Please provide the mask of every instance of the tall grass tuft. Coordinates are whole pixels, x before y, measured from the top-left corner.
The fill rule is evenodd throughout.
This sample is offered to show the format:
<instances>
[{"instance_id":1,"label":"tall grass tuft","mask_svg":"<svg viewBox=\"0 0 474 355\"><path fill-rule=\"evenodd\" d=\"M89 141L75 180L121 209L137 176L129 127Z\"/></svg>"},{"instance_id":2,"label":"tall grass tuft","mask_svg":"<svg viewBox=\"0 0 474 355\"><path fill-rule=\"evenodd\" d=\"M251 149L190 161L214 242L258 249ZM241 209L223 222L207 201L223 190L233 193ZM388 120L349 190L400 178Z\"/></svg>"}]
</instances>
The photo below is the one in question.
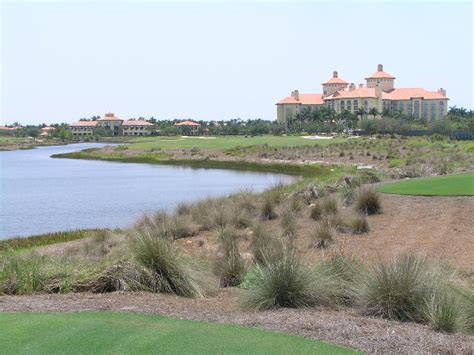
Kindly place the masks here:
<instances>
[{"instance_id":1,"label":"tall grass tuft","mask_svg":"<svg viewBox=\"0 0 474 355\"><path fill-rule=\"evenodd\" d=\"M316 248L323 249L328 248L334 240L334 228L327 220L317 223L315 230L311 233L311 246Z\"/></svg>"},{"instance_id":2,"label":"tall grass tuft","mask_svg":"<svg viewBox=\"0 0 474 355\"><path fill-rule=\"evenodd\" d=\"M300 258L293 253L285 253L280 259L265 265L257 265L254 274L254 279L243 301L245 307L258 310L272 309L281 307L296 308L307 307L312 306L318 303L318 297L315 291L315 287L313 270L302 262Z\"/></svg>"},{"instance_id":3,"label":"tall grass tuft","mask_svg":"<svg viewBox=\"0 0 474 355\"><path fill-rule=\"evenodd\" d=\"M361 214L357 214L351 218L349 222L352 233L357 234L362 234L370 232L370 228L366 215Z\"/></svg>"},{"instance_id":4,"label":"tall grass tuft","mask_svg":"<svg viewBox=\"0 0 474 355\"><path fill-rule=\"evenodd\" d=\"M227 228L220 231L218 238L220 246L220 252L223 254L218 257L214 266L215 272L219 279L219 283L220 287L229 287L238 286L242 281L245 271L245 263L239 251L239 240L241 237L235 229L231 228Z\"/></svg>"},{"instance_id":5,"label":"tall grass tuft","mask_svg":"<svg viewBox=\"0 0 474 355\"><path fill-rule=\"evenodd\" d=\"M320 202L319 204L318 202L312 206L310 210L310 218L316 221L320 220L322 216L323 212Z\"/></svg>"},{"instance_id":6,"label":"tall grass tuft","mask_svg":"<svg viewBox=\"0 0 474 355\"><path fill-rule=\"evenodd\" d=\"M434 291L430 298L426 299L425 310L426 308L425 315L427 321L432 328L437 331L442 331L448 333L452 333L463 328L464 326L464 312L466 311L460 301L458 296L448 289L440 287L439 290Z\"/></svg>"},{"instance_id":7,"label":"tall grass tuft","mask_svg":"<svg viewBox=\"0 0 474 355\"><path fill-rule=\"evenodd\" d=\"M333 197L327 197L321 200L321 206L324 213L329 214L337 214L339 209L338 205L338 201Z\"/></svg>"},{"instance_id":8,"label":"tall grass tuft","mask_svg":"<svg viewBox=\"0 0 474 355\"><path fill-rule=\"evenodd\" d=\"M281 241L274 236L272 234L263 224L257 223L252 227L252 231L250 243L250 250L252 255L253 262L257 264L262 265L272 262L280 258L282 253L283 246Z\"/></svg>"},{"instance_id":9,"label":"tall grass tuft","mask_svg":"<svg viewBox=\"0 0 474 355\"><path fill-rule=\"evenodd\" d=\"M360 213L371 215L381 213L382 209L380 198L377 192L372 188L361 188L357 194L355 202L355 209Z\"/></svg>"},{"instance_id":10,"label":"tall grass tuft","mask_svg":"<svg viewBox=\"0 0 474 355\"><path fill-rule=\"evenodd\" d=\"M170 293L186 297L203 297L205 292L202 282L198 279L197 274L190 263L179 254L172 241L161 234L156 234L155 231L145 228L141 228L134 231L130 244L133 255L138 263L142 265L151 271L156 281L156 290L160 292Z\"/></svg>"},{"instance_id":11,"label":"tall grass tuft","mask_svg":"<svg viewBox=\"0 0 474 355\"><path fill-rule=\"evenodd\" d=\"M412 321L419 322L423 320L423 310L427 300L431 297L433 287L432 282L432 278L429 272L429 267L425 259L412 255L408 255L396 259L389 263L381 262L373 267L368 273L359 290L358 298L364 314L377 316L381 316L386 318L404 321Z\"/></svg>"},{"instance_id":12,"label":"tall grass tuft","mask_svg":"<svg viewBox=\"0 0 474 355\"><path fill-rule=\"evenodd\" d=\"M278 216L275 211L275 204L272 199L272 198L265 196L261 207L261 217L265 220L272 220L277 218Z\"/></svg>"},{"instance_id":13,"label":"tall grass tuft","mask_svg":"<svg viewBox=\"0 0 474 355\"><path fill-rule=\"evenodd\" d=\"M283 212L281 216L281 226L283 231L283 235L288 238L291 239L295 239L297 235L297 233L298 227L296 214L291 209L287 208Z\"/></svg>"}]
</instances>

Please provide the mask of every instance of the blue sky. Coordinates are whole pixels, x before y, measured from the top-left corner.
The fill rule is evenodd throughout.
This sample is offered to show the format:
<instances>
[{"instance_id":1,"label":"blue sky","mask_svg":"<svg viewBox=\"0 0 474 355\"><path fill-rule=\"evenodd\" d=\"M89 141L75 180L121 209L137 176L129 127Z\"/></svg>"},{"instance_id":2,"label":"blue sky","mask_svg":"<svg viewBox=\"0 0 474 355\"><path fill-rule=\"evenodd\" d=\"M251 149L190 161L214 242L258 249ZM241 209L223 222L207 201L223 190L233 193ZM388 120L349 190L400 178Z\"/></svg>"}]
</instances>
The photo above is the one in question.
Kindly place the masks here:
<instances>
[{"instance_id":1,"label":"blue sky","mask_svg":"<svg viewBox=\"0 0 474 355\"><path fill-rule=\"evenodd\" d=\"M154 116L159 119L185 118L211 120L238 118L276 119L275 103L296 88L302 93L321 93L321 83L329 78L334 70L338 70L341 77L349 82L362 83L364 77L374 72L378 63L384 64L384 69L397 77L396 87L422 87L431 91L446 87L451 105L473 108L473 31L471 2L417 2L361 1L303 2L287 1L236 2L94 1L1 1L1 95L0 124L15 122L32 123L72 122L81 118L113 111L120 117Z\"/></svg>"}]
</instances>

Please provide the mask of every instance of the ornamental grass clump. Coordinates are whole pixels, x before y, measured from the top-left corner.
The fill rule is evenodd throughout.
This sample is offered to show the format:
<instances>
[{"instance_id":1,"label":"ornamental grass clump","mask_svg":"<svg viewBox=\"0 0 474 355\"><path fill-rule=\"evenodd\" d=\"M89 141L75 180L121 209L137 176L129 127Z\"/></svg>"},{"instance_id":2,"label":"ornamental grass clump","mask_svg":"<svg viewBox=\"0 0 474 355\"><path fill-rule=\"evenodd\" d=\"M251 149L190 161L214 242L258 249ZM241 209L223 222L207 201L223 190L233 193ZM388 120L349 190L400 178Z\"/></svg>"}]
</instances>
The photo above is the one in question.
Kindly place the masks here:
<instances>
[{"instance_id":1,"label":"ornamental grass clump","mask_svg":"<svg viewBox=\"0 0 474 355\"><path fill-rule=\"evenodd\" d=\"M453 333L464 328L466 319L465 316L466 309L459 299L461 298L451 290L442 287L438 290L434 291L430 298L425 301L425 318L427 322L434 330L449 333Z\"/></svg>"},{"instance_id":2,"label":"ornamental grass clump","mask_svg":"<svg viewBox=\"0 0 474 355\"><path fill-rule=\"evenodd\" d=\"M252 261L256 264L262 265L267 264L279 259L282 255L283 245L282 241L272 234L264 225L260 223L256 223L252 228L250 242L250 250L252 254Z\"/></svg>"},{"instance_id":3,"label":"ornamental grass clump","mask_svg":"<svg viewBox=\"0 0 474 355\"><path fill-rule=\"evenodd\" d=\"M272 199L272 198L265 196L261 207L261 215L262 219L267 220L272 220L277 218L278 216L275 211L275 204Z\"/></svg>"},{"instance_id":4,"label":"ornamental grass clump","mask_svg":"<svg viewBox=\"0 0 474 355\"><path fill-rule=\"evenodd\" d=\"M339 209L338 206L338 201L333 197L327 197L321 200L321 205L322 209L325 214L337 214Z\"/></svg>"},{"instance_id":5,"label":"ornamental grass clump","mask_svg":"<svg viewBox=\"0 0 474 355\"><path fill-rule=\"evenodd\" d=\"M322 218L323 212L323 210L321 205L318 201L317 203L313 205L310 209L310 218L316 221L318 221Z\"/></svg>"},{"instance_id":6,"label":"ornamental grass clump","mask_svg":"<svg viewBox=\"0 0 474 355\"><path fill-rule=\"evenodd\" d=\"M351 217L349 221L349 225L351 230L353 234L364 234L369 232L370 228L368 220L366 216L366 215L361 214L357 214L357 215Z\"/></svg>"},{"instance_id":7,"label":"ornamental grass clump","mask_svg":"<svg viewBox=\"0 0 474 355\"><path fill-rule=\"evenodd\" d=\"M357 194L355 202L355 208L357 212L369 215L378 214L382 212L382 207L379 195L373 188L361 188Z\"/></svg>"},{"instance_id":8,"label":"ornamental grass clump","mask_svg":"<svg viewBox=\"0 0 474 355\"><path fill-rule=\"evenodd\" d=\"M220 287L229 287L238 286L242 281L246 270L245 267L245 263L239 251L239 240L241 236L234 228L227 228L220 231L218 237L220 251L221 255L216 260L214 267L215 274L219 277L219 283Z\"/></svg>"},{"instance_id":9,"label":"ornamental grass clump","mask_svg":"<svg viewBox=\"0 0 474 355\"><path fill-rule=\"evenodd\" d=\"M170 293L186 297L203 297L205 293L204 285L197 275L197 271L194 266L190 264L189 260L179 254L172 240L152 230L144 228L134 230L130 245L133 256L137 262L151 272L155 282L154 289L158 292Z\"/></svg>"},{"instance_id":10,"label":"ornamental grass clump","mask_svg":"<svg viewBox=\"0 0 474 355\"><path fill-rule=\"evenodd\" d=\"M325 220L317 223L315 230L311 233L311 246L315 248L324 249L328 248L332 244L334 240L334 236L335 232L334 228L329 221Z\"/></svg>"},{"instance_id":11,"label":"ornamental grass clump","mask_svg":"<svg viewBox=\"0 0 474 355\"><path fill-rule=\"evenodd\" d=\"M297 218L296 215L291 209L287 208L288 209L285 209L281 215L281 225L283 233L283 237L284 236L290 239L295 239L297 235L298 226L297 222Z\"/></svg>"},{"instance_id":12,"label":"ornamental grass clump","mask_svg":"<svg viewBox=\"0 0 474 355\"><path fill-rule=\"evenodd\" d=\"M249 286L248 292L244 297L243 303L244 307L252 309L261 310L273 309L282 307L295 308L309 307L317 304L319 299L317 293L317 288L314 281L314 274L312 268L302 262L300 257L290 252L285 252L281 258L265 265L256 265L253 274L253 281Z\"/></svg>"},{"instance_id":13,"label":"ornamental grass clump","mask_svg":"<svg viewBox=\"0 0 474 355\"><path fill-rule=\"evenodd\" d=\"M434 269L425 259L417 256L409 255L400 257L390 262L381 262L368 271L360 286L358 293L358 301L364 314L368 315L379 316L390 319L405 321L425 322L425 308L428 301L431 300L435 290L442 286Z\"/></svg>"}]
</instances>

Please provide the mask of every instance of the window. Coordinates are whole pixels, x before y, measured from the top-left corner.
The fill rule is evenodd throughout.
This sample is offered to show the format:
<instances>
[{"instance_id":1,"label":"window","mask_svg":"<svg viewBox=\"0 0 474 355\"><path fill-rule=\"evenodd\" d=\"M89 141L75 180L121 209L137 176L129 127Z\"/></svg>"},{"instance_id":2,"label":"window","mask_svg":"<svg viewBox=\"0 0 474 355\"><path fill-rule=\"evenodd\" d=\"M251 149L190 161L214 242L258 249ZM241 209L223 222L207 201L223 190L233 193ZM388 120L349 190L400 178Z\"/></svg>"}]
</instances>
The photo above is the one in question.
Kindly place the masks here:
<instances>
[{"instance_id":1,"label":"window","mask_svg":"<svg viewBox=\"0 0 474 355\"><path fill-rule=\"evenodd\" d=\"M347 110L350 111L351 111L351 102L349 99L347 102Z\"/></svg>"},{"instance_id":2,"label":"window","mask_svg":"<svg viewBox=\"0 0 474 355\"><path fill-rule=\"evenodd\" d=\"M358 100L355 100L353 101L354 109L355 110L359 109L358 108Z\"/></svg>"},{"instance_id":3,"label":"window","mask_svg":"<svg viewBox=\"0 0 474 355\"><path fill-rule=\"evenodd\" d=\"M345 104L344 100L342 100L341 99L340 106L342 112L345 108Z\"/></svg>"}]
</instances>

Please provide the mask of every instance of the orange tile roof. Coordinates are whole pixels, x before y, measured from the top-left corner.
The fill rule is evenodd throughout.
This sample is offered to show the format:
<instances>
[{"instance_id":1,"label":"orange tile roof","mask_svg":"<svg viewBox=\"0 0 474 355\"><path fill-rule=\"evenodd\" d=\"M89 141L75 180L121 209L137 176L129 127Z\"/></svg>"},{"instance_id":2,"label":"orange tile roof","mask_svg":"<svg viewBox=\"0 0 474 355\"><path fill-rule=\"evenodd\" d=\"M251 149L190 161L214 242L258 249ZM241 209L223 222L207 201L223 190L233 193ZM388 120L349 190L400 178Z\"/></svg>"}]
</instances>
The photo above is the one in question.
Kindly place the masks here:
<instances>
[{"instance_id":1,"label":"orange tile roof","mask_svg":"<svg viewBox=\"0 0 474 355\"><path fill-rule=\"evenodd\" d=\"M395 77L388 73L384 71L378 71L376 72L370 76L365 78L366 79L379 79L383 78L388 79L395 79Z\"/></svg>"},{"instance_id":2,"label":"orange tile roof","mask_svg":"<svg viewBox=\"0 0 474 355\"><path fill-rule=\"evenodd\" d=\"M299 94L299 100L296 100L291 96L286 97L278 102L277 105L282 104L293 104L314 105L320 105L324 104L323 98L323 94Z\"/></svg>"},{"instance_id":3,"label":"orange tile roof","mask_svg":"<svg viewBox=\"0 0 474 355\"><path fill-rule=\"evenodd\" d=\"M96 126L98 122L96 121L80 121L73 123L68 126L73 127L94 127Z\"/></svg>"},{"instance_id":4,"label":"orange tile roof","mask_svg":"<svg viewBox=\"0 0 474 355\"><path fill-rule=\"evenodd\" d=\"M123 120L117 117L112 113L106 113L104 116L104 117L98 119L98 121L123 121Z\"/></svg>"},{"instance_id":5,"label":"orange tile roof","mask_svg":"<svg viewBox=\"0 0 474 355\"><path fill-rule=\"evenodd\" d=\"M186 120L188 121L184 121L179 123L175 123L174 126L200 126L200 124L192 121Z\"/></svg>"},{"instance_id":6,"label":"orange tile roof","mask_svg":"<svg viewBox=\"0 0 474 355\"><path fill-rule=\"evenodd\" d=\"M356 98L375 98L377 97L375 93L375 88L370 88L364 87L362 88L356 88L352 90L341 90L325 98L326 99L335 99ZM383 94L382 92L382 98L384 95Z\"/></svg>"},{"instance_id":7,"label":"orange tile roof","mask_svg":"<svg viewBox=\"0 0 474 355\"><path fill-rule=\"evenodd\" d=\"M437 99L449 99L441 93L428 91L424 89L420 88L398 88L384 94L383 98L389 100L409 100L416 97L426 99L424 100Z\"/></svg>"},{"instance_id":8,"label":"orange tile roof","mask_svg":"<svg viewBox=\"0 0 474 355\"><path fill-rule=\"evenodd\" d=\"M153 124L144 120L127 120L122 123L123 126L152 126Z\"/></svg>"},{"instance_id":9,"label":"orange tile roof","mask_svg":"<svg viewBox=\"0 0 474 355\"><path fill-rule=\"evenodd\" d=\"M322 85L331 84L341 84L348 85L349 83L342 79L338 77L332 77L332 78L321 84L324 84Z\"/></svg>"}]
</instances>

